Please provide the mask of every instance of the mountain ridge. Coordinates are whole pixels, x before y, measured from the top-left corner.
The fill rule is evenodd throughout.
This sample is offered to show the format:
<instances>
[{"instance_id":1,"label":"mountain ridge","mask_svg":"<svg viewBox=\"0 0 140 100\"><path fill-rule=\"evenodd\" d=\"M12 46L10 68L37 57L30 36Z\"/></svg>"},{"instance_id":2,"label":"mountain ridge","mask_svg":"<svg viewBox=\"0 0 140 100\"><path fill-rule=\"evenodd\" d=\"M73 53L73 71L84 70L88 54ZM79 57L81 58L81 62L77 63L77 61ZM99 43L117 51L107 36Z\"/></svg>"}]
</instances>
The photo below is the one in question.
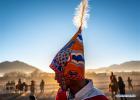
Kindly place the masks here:
<instances>
[{"instance_id":1,"label":"mountain ridge","mask_svg":"<svg viewBox=\"0 0 140 100\"><path fill-rule=\"evenodd\" d=\"M0 63L0 73L2 74L12 72L14 71L21 72L29 73L35 70L39 70L37 67L33 66L21 61L15 60L17 61L11 61L13 62L9 61L5 61Z\"/></svg>"},{"instance_id":2,"label":"mountain ridge","mask_svg":"<svg viewBox=\"0 0 140 100\"><path fill-rule=\"evenodd\" d=\"M86 69L86 72L92 72L99 73L112 72L110 71L117 72L125 72L136 71L140 71L140 61L129 61L119 64L113 64L109 66L96 69ZM21 61L15 60L17 61L11 61L13 62L9 61L5 61L0 63L0 74L2 74L11 72L15 71L14 72L16 71L19 72L23 72L28 73L33 72L35 70L41 70L37 68L38 67L33 66Z\"/></svg>"},{"instance_id":3,"label":"mountain ridge","mask_svg":"<svg viewBox=\"0 0 140 100\"><path fill-rule=\"evenodd\" d=\"M127 72L136 71L140 71L140 61L138 60L136 61L129 61L119 64L115 64L105 67L94 69L88 69L85 71L90 72L103 73L108 72L112 72L110 71L117 72Z\"/></svg>"}]
</instances>

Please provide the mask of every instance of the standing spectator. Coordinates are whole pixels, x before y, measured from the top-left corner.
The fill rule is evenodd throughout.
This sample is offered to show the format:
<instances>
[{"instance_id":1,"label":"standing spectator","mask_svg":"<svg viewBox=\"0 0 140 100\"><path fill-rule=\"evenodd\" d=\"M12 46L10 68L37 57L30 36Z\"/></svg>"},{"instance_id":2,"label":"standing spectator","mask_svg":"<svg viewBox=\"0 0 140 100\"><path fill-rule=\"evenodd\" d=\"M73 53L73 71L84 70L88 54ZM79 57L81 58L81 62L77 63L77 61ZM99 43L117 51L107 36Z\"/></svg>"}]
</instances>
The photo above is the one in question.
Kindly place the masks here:
<instances>
[{"instance_id":1,"label":"standing spectator","mask_svg":"<svg viewBox=\"0 0 140 100\"><path fill-rule=\"evenodd\" d=\"M27 92L28 90L28 86L25 81L24 83L23 81L23 88L24 92Z\"/></svg>"},{"instance_id":2,"label":"standing spectator","mask_svg":"<svg viewBox=\"0 0 140 100\"><path fill-rule=\"evenodd\" d=\"M133 90L132 79L131 80L129 76L127 82L128 80L128 85L129 91L131 88L133 92Z\"/></svg>"},{"instance_id":3,"label":"standing spectator","mask_svg":"<svg viewBox=\"0 0 140 100\"><path fill-rule=\"evenodd\" d=\"M45 83L43 79L40 84L40 89L41 93L44 93L44 87Z\"/></svg>"},{"instance_id":4,"label":"standing spectator","mask_svg":"<svg viewBox=\"0 0 140 100\"><path fill-rule=\"evenodd\" d=\"M113 72L111 72L110 79L111 82L113 82L116 77L115 76Z\"/></svg>"},{"instance_id":5,"label":"standing spectator","mask_svg":"<svg viewBox=\"0 0 140 100\"><path fill-rule=\"evenodd\" d=\"M116 96L115 96L118 92L118 84L116 76L112 73L114 72L111 72L110 78L109 91L111 92L111 96L113 100L116 99Z\"/></svg>"},{"instance_id":6,"label":"standing spectator","mask_svg":"<svg viewBox=\"0 0 140 100\"><path fill-rule=\"evenodd\" d=\"M119 76L118 79L118 83L120 94L121 95L125 95L125 85L123 80L121 76ZM121 100L124 100L122 99L127 100L127 98L125 97L121 97Z\"/></svg>"},{"instance_id":7,"label":"standing spectator","mask_svg":"<svg viewBox=\"0 0 140 100\"><path fill-rule=\"evenodd\" d=\"M9 94L10 90L10 82L9 80L6 84L6 89L8 92Z\"/></svg>"},{"instance_id":8,"label":"standing spectator","mask_svg":"<svg viewBox=\"0 0 140 100\"><path fill-rule=\"evenodd\" d=\"M31 82L30 89L31 95L34 95L35 93L35 81L33 79Z\"/></svg>"}]
</instances>

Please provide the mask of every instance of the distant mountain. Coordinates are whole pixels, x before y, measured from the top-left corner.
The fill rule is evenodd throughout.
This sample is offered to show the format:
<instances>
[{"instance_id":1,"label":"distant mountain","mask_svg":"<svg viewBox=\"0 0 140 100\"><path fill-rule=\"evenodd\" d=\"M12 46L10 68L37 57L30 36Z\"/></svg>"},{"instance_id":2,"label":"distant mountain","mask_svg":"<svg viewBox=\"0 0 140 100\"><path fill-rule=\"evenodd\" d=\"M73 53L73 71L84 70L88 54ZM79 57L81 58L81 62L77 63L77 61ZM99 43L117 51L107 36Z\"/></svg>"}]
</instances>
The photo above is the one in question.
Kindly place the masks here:
<instances>
[{"instance_id":1,"label":"distant mountain","mask_svg":"<svg viewBox=\"0 0 140 100\"><path fill-rule=\"evenodd\" d=\"M136 71L140 71L140 61L128 61L130 62L125 62L121 64L116 64L106 67L104 67L96 69L88 69L87 72L97 72L95 73L108 72L112 71L115 72L127 72Z\"/></svg>"},{"instance_id":2,"label":"distant mountain","mask_svg":"<svg viewBox=\"0 0 140 100\"><path fill-rule=\"evenodd\" d=\"M2 74L12 72L16 72L14 71L20 72L29 73L34 71L35 70L40 70L36 68L37 67L32 66L20 61L12 61L14 62L4 61L6 62L1 62L0 65L0 74Z\"/></svg>"},{"instance_id":3,"label":"distant mountain","mask_svg":"<svg viewBox=\"0 0 140 100\"><path fill-rule=\"evenodd\" d=\"M98 69L87 69L86 72L92 72L99 73L104 72L102 73L107 72L112 72L110 71L117 72L127 72L136 71L140 71L140 61L128 61L130 62L125 62L121 64L115 64L107 67L103 67ZM19 72L30 73L36 70L37 70L41 71L40 70L33 66L20 61L12 61L14 62L4 61L6 62L1 62L0 65L0 76L4 74L4 73L15 72L15 71Z\"/></svg>"}]
</instances>

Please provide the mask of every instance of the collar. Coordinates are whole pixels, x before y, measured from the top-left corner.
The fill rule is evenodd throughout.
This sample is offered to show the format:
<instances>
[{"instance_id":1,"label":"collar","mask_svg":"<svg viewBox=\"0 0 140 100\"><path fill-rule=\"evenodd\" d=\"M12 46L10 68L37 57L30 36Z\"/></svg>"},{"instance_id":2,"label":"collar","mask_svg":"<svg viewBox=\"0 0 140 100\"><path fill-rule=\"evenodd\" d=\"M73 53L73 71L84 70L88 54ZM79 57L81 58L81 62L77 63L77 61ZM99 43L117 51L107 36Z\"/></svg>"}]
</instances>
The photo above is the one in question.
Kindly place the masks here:
<instances>
[{"instance_id":1,"label":"collar","mask_svg":"<svg viewBox=\"0 0 140 100\"><path fill-rule=\"evenodd\" d=\"M94 87L93 84L92 80L87 80L89 81L87 85L83 87L80 91L75 94L75 100L80 100L80 97L82 100L83 96L84 98L86 94L90 92L88 91L91 91L93 88Z\"/></svg>"},{"instance_id":2,"label":"collar","mask_svg":"<svg viewBox=\"0 0 140 100\"><path fill-rule=\"evenodd\" d=\"M93 86L93 84L92 80L87 80L89 81L88 84L83 87L80 91L75 94L75 96L74 100L84 100L88 98L94 97L100 95L104 95L101 91Z\"/></svg>"}]
</instances>

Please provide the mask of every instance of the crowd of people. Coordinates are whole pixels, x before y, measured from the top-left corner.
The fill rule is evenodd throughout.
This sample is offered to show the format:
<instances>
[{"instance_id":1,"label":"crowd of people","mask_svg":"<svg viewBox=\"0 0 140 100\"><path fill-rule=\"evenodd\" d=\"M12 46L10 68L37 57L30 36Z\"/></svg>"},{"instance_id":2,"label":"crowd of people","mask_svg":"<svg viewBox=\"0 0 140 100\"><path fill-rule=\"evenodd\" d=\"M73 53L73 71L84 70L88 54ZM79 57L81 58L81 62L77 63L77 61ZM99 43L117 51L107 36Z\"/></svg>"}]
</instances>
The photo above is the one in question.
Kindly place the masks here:
<instances>
[{"instance_id":1,"label":"crowd of people","mask_svg":"<svg viewBox=\"0 0 140 100\"><path fill-rule=\"evenodd\" d=\"M9 80L6 84L6 89L9 93L10 92L15 90L15 82L13 81L10 82Z\"/></svg>"},{"instance_id":2,"label":"crowd of people","mask_svg":"<svg viewBox=\"0 0 140 100\"><path fill-rule=\"evenodd\" d=\"M5 85L7 87L5 87L6 89L9 93L15 91L13 92L19 93L23 93L29 91L30 91L30 100L35 100L32 98L35 98L35 95L34 97L36 90L35 84L36 85L34 80L32 80L30 84L25 83L27 82L22 82L20 78L17 83L17 85L15 81L10 81L12 82L8 81ZM118 93L122 95L125 95L125 86L126 86L124 82L122 77L120 76L119 75L117 80L116 74L115 76L113 72L111 72L110 78L109 91L113 94L111 95L114 100L116 99L116 96ZM132 80L129 76L127 80L128 84L128 88L130 91L134 91L133 90ZM45 84L44 80L41 80L39 85L40 89L40 93L44 93L44 90ZM121 100L127 100L127 98L125 97L121 97ZM57 75L56 78L57 80ZM87 81L86 79L85 82ZM74 82L76 82L75 80Z\"/></svg>"},{"instance_id":3,"label":"crowd of people","mask_svg":"<svg viewBox=\"0 0 140 100\"><path fill-rule=\"evenodd\" d=\"M29 91L31 92L29 93L33 95L33 93L34 95L36 91L35 82L33 79L30 84L25 83L27 82L22 82L20 78L17 83L16 85L15 81L10 81L12 82L8 81L5 85L5 88L7 92L11 93L15 92L16 93L23 93ZM39 85L41 94L42 93L44 93L44 88L45 84L44 80L41 80L40 84Z\"/></svg>"},{"instance_id":4,"label":"crowd of people","mask_svg":"<svg viewBox=\"0 0 140 100\"><path fill-rule=\"evenodd\" d=\"M114 76L113 72L111 72L110 80L109 89L111 91L112 95L112 99L115 100L116 99L116 95L119 93L121 95L125 95L125 86L126 86L124 82L122 77L120 76L118 76L118 81L115 75ZM128 80L128 86L129 90L133 91L132 78L131 80L129 76L127 82ZM125 97L121 97L121 100L124 100L122 99L126 100L128 99L124 96Z\"/></svg>"},{"instance_id":5,"label":"crowd of people","mask_svg":"<svg viewBox=\"0 0 140 100\"><path fill-rule=\"evenodd\" d=\"M36 89L36 84L34 80L33 81L32 79L30 84L28 84L20 79L17 81L17 85L15 81L9 81L5 84L5 88L9 93L14 91L16 93L24 93L28 91L30 92L30 97L29 95L30 100L36 100L34 99L35 97L35 93L37 92ZM122 77L120 76L117 77L112 71L111 74L109 78L110 78L109 90L111 93L112 99L115 100L116 100L116 96L117 94L124 95L125 95L125 88L126 86ZM84 80L79 83L79 79L78 81L74 80L74 84L77 84L76 87L82 86L80 85L85 82L85 84L88 84L88 81L90 84L91 80L88 80L86 79ZM45 84L44 80L41 80L38 86L39 86L40 89L40 93L44 93L44 90ZM129 76L127 80L128 84L128 89L131 91L133 91L132 79ZM57 79L61 77L60 75L59 77L57 73L55 74L55 78L58 82L59 80ZM61 88L60 90L59 91L59 92L63 90L61 90L62 89L64 89L68 87L66 86L67 87L63 87L63 84L60 84ZM127 98L125 97L121 97L121 100L127 100ZM59 96L60 99L61 95L58 93L58 96L55 96L57 97ZM65 84L67 84L66 82ZM74 86L75 86L75 85L72 85Z\"/></svg>"}]
</instances>

